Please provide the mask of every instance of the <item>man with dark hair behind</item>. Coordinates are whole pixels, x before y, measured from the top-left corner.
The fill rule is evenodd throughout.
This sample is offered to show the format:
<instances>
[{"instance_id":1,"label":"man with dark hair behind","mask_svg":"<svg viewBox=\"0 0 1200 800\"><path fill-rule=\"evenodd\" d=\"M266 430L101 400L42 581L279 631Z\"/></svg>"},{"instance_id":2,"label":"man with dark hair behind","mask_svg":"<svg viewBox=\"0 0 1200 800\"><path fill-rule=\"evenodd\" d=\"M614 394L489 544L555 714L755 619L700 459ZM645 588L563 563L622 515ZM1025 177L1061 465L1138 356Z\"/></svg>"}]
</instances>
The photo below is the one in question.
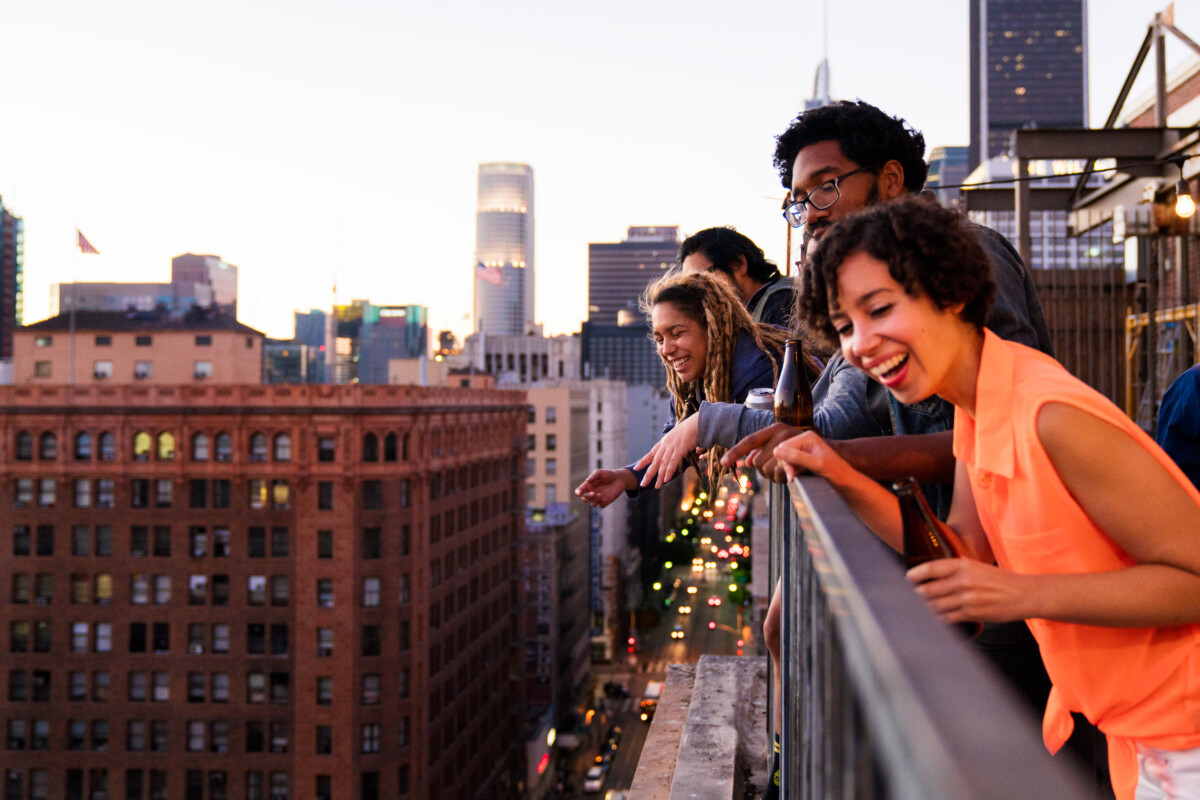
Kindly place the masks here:
<instances>
[{"instance_id":1,"label":"man with dark hair behind","mask_svg":"<svg viewBox=\"0 0 1200 800\"><path fill-rule=\"evenodd\" d=\"M791 278L781 275L775 264L765 258L764 252L750 239L731 226L704 229L690 236L681 244L678 259L684 273L718 271L732 282L754 321L789 328L795 302L795 292Z\"/></svg>"}]
</instances>

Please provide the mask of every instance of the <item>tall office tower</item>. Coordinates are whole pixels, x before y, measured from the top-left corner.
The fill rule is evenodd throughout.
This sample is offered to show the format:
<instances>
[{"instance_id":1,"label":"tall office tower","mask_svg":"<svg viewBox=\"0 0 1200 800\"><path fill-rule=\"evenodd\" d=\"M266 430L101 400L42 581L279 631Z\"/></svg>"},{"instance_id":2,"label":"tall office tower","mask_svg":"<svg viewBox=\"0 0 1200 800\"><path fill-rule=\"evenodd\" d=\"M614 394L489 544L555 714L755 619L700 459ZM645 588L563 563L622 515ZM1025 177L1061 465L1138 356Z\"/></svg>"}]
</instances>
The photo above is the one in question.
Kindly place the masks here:
<instances>
[{"instance_id":1,"label":"tall office tower","mask_svg":"<svg viewBox=\"0 0 1200 800\"><path fill-rule=\"evenodd\" d=\"M0 360L12 359L13 335L15 328L22 324L23 310L23 220L6 210L0 197Z\"/></svg>"},{"instance_id":2,"label":"tall office tower","mask_svg":"<svg viewBox=\"0 0 1200 800\"><path fill-rule=\"evenodd\" d=\"M587 322L606 325L619 324L619 314L639 316L638 300L649 282L661 276L675 263L680 242L677 226L658 227L648 226L628 227L626 239L618 243L589 243L588 310Z\"/></svg>"},{"instance_id":3,"label":"tall office tower","mask_svg":"<svg viewBox=\"0 0 1200 800\"><path fill-rule=\"evenodd\" d=\"M971 171L968 165L968 156L969 148L964 146L939 146L932 148L928 156L929 169L926 180L925 188L935 192L941 205L958 207L959 203L960 187L966 180Z\"/></svg>"},{"instance_id":4,"label":"tall office tower","mask_svg":"<svg viewBox=\"0 0 1200 800\"><path fill-rule=\"evenodd\" d=\"M474 311L475 331L487 334L524 335L534 326L534 204L533 171L529 165L516 163L484 163L479 166L478 179Z\"/></svg>"},{"instance_id":5,"label":"tall office tower","mask_svg":"<svg viewBox=\"0 0 1200 800\"><path fill-rule=\"evenodd\" d=\"M520 734L525 722L518 674L516 542L522 534L525 396L515 391L387 386L158 386L0 386L0 485L13 488L6 500L0 614L4 795L25 798L315 798L516 800L525 769Z\"/></svg>"},{"instance_id":6,"label":"tall office tower","mask_svg":"<svg viewBox=\"0 0 1200 800\"><path fill-rule=\"evenodd\" d=\"M1086 31L1086 0L970 0L970 169L1008 149L1011 131L1026 127L1084 127L1087 123Z\"/></svg>"}]
</instances>

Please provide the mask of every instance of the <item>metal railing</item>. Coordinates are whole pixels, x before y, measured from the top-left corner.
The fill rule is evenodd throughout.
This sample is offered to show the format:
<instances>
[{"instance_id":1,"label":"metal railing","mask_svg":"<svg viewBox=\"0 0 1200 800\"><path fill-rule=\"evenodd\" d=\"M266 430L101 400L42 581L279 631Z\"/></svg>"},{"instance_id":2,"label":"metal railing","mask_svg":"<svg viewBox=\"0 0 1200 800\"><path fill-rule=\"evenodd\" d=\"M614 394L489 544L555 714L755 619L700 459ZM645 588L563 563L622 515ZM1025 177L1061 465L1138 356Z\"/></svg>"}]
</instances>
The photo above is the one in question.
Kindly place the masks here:
<instances>
[{"instance_id":1,"label":"metal railing","mask_svg":"<svg viewBox=\"0 0 1200 800\"><path fill-rule=\"evenodd\" d=\"M1039 797L1084 800L1090 796L1085 781L1067 764L1051 759L1042 745L1039 727L1019 700L965 643L930 614L904 578L901 562L861 523L824 479L809 477L771 488L772 554L782 578L782 719L777 722L782 738L781 798L809 800L940 800L1004 800Z\"/></svg>"}]
</instances>

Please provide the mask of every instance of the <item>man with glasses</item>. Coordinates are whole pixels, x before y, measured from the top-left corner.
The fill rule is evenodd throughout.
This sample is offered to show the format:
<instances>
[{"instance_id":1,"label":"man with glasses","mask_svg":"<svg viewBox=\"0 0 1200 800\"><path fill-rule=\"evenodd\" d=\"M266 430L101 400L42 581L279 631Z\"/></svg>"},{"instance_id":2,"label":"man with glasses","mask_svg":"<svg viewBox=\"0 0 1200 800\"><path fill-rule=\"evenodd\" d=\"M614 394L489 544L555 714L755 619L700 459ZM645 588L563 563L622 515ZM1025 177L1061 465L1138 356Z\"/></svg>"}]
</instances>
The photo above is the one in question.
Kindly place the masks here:
<instances>
[{"instance_id":1,"label":"man with glasses","mask_svg":"<svg viewBox=\"0 0 1200 800\"><path fill-rule=\"evenodd\" d=\"M862 101L837 103L803 112L777 140L774 162L791 200L783 212L788 224L804 232L805 249L818 242L835 222L877 203L894 201L921 192L927 174L922 133ZM814 389L815 427L841 454L858 469L883 482L916 475L940 518L949 510L954 471L952 406L936 397L911 406L899 403L882 386L848 364L839 353L834 354ZM996 292L986 325L997 334L1053 355L1052 343L1030 274L1011 244L996 232L976 224L973 229L990 261ZM731 461L745 456L771 480L784 480L772 456L775 446L799 432L737 407L715 413L701 406L698 422L700 447L732 437L744 437L725 457ZM992 660L1038 713L1043 710L1050 687L1036 645L1023 622L989 625L972 643ZM1071 747L1103 771L1103 739L1088 725L1078 723ZM778 590L764 626L765 639L778 668Z\"/></svg>"},{"instance_id":2,"label":"man with glasses","mask_svg":"<svg viewBox=\"0 0 1200 800\"><path fill-rule=\"evenodd\" d=\"M714 227L702 230L690 236L681 244L678 259L685 273L712 271L720 272L732 283L753 319L789 329L795 300L792 279L781 275L775 264L765 258L763 251L749 238L730 227Z\"/></svg>"}]
</instances>

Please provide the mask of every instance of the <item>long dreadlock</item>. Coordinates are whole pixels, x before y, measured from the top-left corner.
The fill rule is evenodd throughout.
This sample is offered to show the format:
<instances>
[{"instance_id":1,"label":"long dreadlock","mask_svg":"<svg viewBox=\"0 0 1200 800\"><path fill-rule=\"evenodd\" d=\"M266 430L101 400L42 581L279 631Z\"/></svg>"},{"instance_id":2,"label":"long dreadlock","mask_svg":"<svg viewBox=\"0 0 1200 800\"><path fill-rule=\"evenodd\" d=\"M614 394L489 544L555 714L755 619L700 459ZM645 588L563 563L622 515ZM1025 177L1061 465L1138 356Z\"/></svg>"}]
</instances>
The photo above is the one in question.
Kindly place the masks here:
<instances>
[{"instance_id":1,"label":"long dreadlock","mask_svg":"<svg viewBox=\"0 0 1200 800\"><path fill-rule=\"evenodd\" d=\"M739 335L744 332L751 336L756 346L768 356L772 363L774 376L777 381L787 332L774 326L754 322L738 296L725 280L704 273L667 275L648 286L640 301L640 309L649 318L655 305L668 302L681 313L700 324L705 331L707 346L703 375L695 381L685 383L661 354L666 373L667 388L673 396L674 415L677 424L698 411L701 398L711 402L739 402L732 395L732 363ZM715 444L707 452L707 469L700 472L707 477L711 490L715 491L728 470L719 463L725 448ZM698 459L692 453L686 460L699 469Z\"/></svg>"}]
</instances>

